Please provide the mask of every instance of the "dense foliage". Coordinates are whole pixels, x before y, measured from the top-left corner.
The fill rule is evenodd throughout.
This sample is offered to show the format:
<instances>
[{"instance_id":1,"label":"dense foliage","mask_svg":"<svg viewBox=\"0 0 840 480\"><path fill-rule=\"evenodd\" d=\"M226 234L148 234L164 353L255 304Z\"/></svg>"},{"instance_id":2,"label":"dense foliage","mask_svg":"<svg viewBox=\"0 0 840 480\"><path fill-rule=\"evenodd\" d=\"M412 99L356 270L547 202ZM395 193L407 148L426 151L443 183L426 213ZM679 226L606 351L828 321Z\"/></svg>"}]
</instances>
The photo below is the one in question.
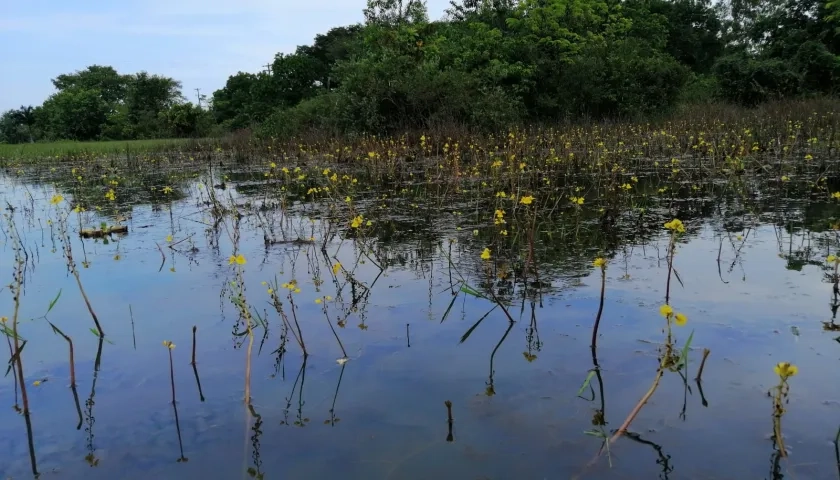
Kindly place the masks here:
<instances>
[{"instance_id":1,"label":"dense foliage","mask_svg":"<svg viewBox=\"0 0 840 480\"><path fill-rule=\"evenodd\" d=\"M444 19L430 22L423 0L368 0L364 23L332 29L291 54L278 54L267 72L232 74L224 87L214 93L206 109L184 102L177 81L144 73L125 76L108 67L93 66L74 74L60 76L53 81L58 91L38 108L22 107L0 117L0 142L23 142L41 138L94 139L149 138L204 135L210 132L253 128L265 135L290 135L313 129L337 133L381 132L451 126L493 128L516 123L535 123L584 118L643 117L665 112L680 102L722 101L749 106L784 97L837 94L840 89L840 0L517 0L454 0Z\"/></svg>"}]
</instances>

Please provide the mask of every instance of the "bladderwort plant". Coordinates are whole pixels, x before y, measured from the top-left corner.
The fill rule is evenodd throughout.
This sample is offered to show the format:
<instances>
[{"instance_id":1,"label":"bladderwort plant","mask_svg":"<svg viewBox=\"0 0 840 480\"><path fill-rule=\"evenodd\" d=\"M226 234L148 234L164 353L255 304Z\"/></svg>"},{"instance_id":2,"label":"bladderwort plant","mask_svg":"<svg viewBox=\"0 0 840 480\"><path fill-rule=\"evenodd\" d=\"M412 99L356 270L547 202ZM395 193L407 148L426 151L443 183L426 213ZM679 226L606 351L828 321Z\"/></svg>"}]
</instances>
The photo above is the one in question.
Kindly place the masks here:
<instances>
[{"instance_id":1,"label":"bladderwort plant","mask_svg":"<svg viewBox=\"0 0 840 480\"><path fill-rule=\"evenodd\" d=\"M63 251L66 261L68 269L75 279L81 295L90 314L95 324L95 329L90 330L102 339L105 335L98 318L85 291L81 281L80 275L73 256L71 242L67 226L67 213L61 206L65 199L60 195L56 194L52 198L50 202L56 209L58 219L59 237L63 247Z\"/></svg>"},{"instance_id":2,"label":"bladderwort plant","mask_svg":"<svg viewBox=\"0 0 840 480\"><path fill-rule=\"evenodd\" d=\"M251 403L250 395L251 361L254 339L254 335L253 330L256 325L245 295L245 290L243 274L243 268L247 261L241 253L237 253L235 247L234 252L229 258L229 264L234 266L235 270L235 279L231 283L232 290L230 298L231 302L235 305L239 313L240 320L244 322L246 330L245 333L248 337L248 345L246 353L245 384L245 396L244 400L247 406Z\"/></svg>"},{"instance_id":3,"label":"bladderwort plant","mask_svg":"<svg viewBox=\"0 0 840 480\"><path fill-rule=\"evenodd\" d=\"M790 387L788 383L788 379L798 374L798 367L788 362L780 362L774 367L774 371L779 378L778 384L771 389L768 393L773 399L773 427L774 431L773 438L775 445L778 447L779 455L783 457L787 457L787 452L784 443L782 432L781 421L786 411L785 406L788 402L788 398Z\"/></svg>"},{"instance_id":4,"label":"bladderwort plant","mask_svg":"<svg viewBox=\"0 0 840 480\"><path fill-rule=\"evenodd\" d=\"M685 228L682 222L676 218L664 224L665 228L670 231L669 242L667 253L667 270L665 303L660 307L659 312L666 320L666 326L663 330L666 334L666 341L661 353L655 377L649 389L642 397L621 425L605 444L609 452L609 444L614 442L623 435L627 433L629 427L640 411L645 406L656 391L665 370L679 372L683 369L687 370L689 349L693 338L693 331L689 336L680 353L676 354L673 340L672 325L683 326L687 323L687 315L675 311L670 304L670 297L671 277L674 276L682 284L673 266L676 244L679 235L685 233ZM595 458L586 465L585 469L593 465L601 454L600 450ZM604 268L605 264L596 259L594 265ZM574 477L579 478L580 474Z\"/></svg>"},{"instance_id":5,"label":"bladderwort plant","mask_svg":"<svg viewBox=\"0 0 840 480\"><path fill-rule=\"evenodd\" d=\"M349 358L343 345L337 333L329 316L328 309L328 302L332 301L332 296L323 296L325 297L315 299L315 303L320 305L330 328L335 337L340 348L342 352L342 357L336 360L341 365L347 362Z\"/></svg>"},{"instance_id":6,"label":"bladderwort plant","mask_svg":"<svg viewBox=\"0 0 840 480\"><path fill-rule=\"evenodd\" d=\"M169 361L171 393L171 401L173 408L175 420L177 436L179 445L180 456L177 460L179 463L188 461L188 458L184 456L179 417L177 407L175 387L174 376L174 370L173 351L176 346L173 342L166 340L161 343L167 348Z\"/></svg>"},{"instance_id":7,"label":"bladderwort plant","mask_svg":"<svg viewBox=\"0 0 840 480\"><path fill-rule=\"evenodd\" d=\"M289 282L278 285L276 278L273 283L264 282L264 284L267 288L267 292L271 299L272 306L274 307L281 319L287 331L291 331L302 351L305 360L309 356L308 352L306 348L301 328L296 315L296 308L294 304L293 294L302 292L297 285L297 281L293 279ZM292 320L290 321L283 307L283 302L280 298L278 288L288 291L287 296L290 306L292 316Z\"/></svg>"},{"instance_id":8,"label":"bladderwort plant","mask_svg":"<svg viewBox=\"0 0 840 480\"><path fill-rule=\"evenodd\" d=\"M9 204L7 208L8 213L4 213L14 255L13 277L12 282L8 287L13 299L13 312L11 321L12 325L10 331L6 325L7 321L2 322L4 333L12 339L13 350L8 369L15 369L17 383L19 387L22 406L21 412L25 420L29 442L29 449L31 466L34 477L38 477L37 465L32 437L32 430L29 401L24 372L22 353L26 343L19 334L19 320L21 300L23 290L26 262L21 239L14 220L14 208Z\"/></svg>"}]
</instances>

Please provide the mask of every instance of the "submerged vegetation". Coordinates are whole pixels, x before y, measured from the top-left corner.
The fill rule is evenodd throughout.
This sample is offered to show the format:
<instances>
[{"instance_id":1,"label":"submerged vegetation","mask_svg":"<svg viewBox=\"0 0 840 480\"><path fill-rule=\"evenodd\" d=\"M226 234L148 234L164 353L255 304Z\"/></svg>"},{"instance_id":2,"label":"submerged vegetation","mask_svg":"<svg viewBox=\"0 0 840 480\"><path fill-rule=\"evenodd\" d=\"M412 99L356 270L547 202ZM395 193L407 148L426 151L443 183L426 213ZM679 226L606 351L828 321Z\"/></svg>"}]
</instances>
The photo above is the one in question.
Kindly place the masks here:
<instances>
[{"instance_id":1,"label":"submerged vegetation","mask_svg":"<svg viewBox=\"0 0 840 480\"><path fill-rule=\"evenodd\" d=\"M559 476L575 479L605 469L652 472L617 450L653 447L658 471L663 476L703 455L679 456L662 442L695 442L718 459L720 439L703 432L695 436L675 434L670 425L694 422L687 413L698 393L701 423L743 422L746 448L771 456L772 479L823 457L824 439L836 435L834 425L814 435L797 412L820 407L812 393L797 395L800 385L816 386L826 358L810 358L817 349L778 348L762 329L746 322L752 316L734 300L699 299L712 280L728 288L749 288L745 260L770 246L777 265L832 285L832 321L808 320L810 299L793 327L786 318L761 318L802 338L819 339L836 331L840 173L837 104L826 99L768 104L757 110L715 107L655 123L609 123L454 135L426 133L303 141L267 138L137 153L86 151L43 158L16 156L2 158L5 213L3 236L13 279L1 304L14 396L0 384L0 399L16 406L27 428L29 469L74 468L71 458L39 455L58 426L34 420L68 399L33 395L52 387L42 365L67 365L79 429L85 424L84 463L102 469L129 468L101 451L121 444L93 414L99 400L143 393L144 411L174 413L171 459L183 469L236 468L260 479L270 471L296 468L324 473L322 462L281 464L259 452L280 426L361 430L365 437L383 438L381 461L358 464L360 478L395 478L444 446L489 449L479 437L502 438L508 428L529 447L528 466L503 455L491 463L498 469L523 468L536 476L545 446L529 437L557 433L538 413L519 412L512 399L530 409L549 402L549 417L576 425L562 447L552 443L548 457L557 459L557 448L572 448ZM244 423L244 457L225 464L203 440L203 411L221 409L214 423L233 418ZM102 357L130 359L119 371L131 379L154 367L153 378L171 380L113 387L96 395L99 373L115 381ZM399 425L409 421L391 405L402 402L424 428L437 428L427 444L401 445ZM760 470L750 458L727 457L726 462L752 479ZM49 330L38 330L41 320L24 321L23 308L42 312L49 297ZM302 435L286 448L311 454L327 447ZM708 398L732 398L731 410L710 408ZM76 375L75 362L93 360L92 376ZM92 387L81 411L76 383ZM761 370L747 387L738 387L753 367ZM647 290L633 303L627 284ZM768 389L773 408L757 408ZM341 436L338 452L357 451ZM579 422L579 409L592 406L592 416ZM137 465L145 473L183 474ZM792 390L788 383L800 367L803 375ZM59 346L60 360L40 359ZM784 300L768 297L769 307L781 309ZM489 359L477 374L472 358ZM394 399L406 381L408 398ZM608 399L610 384L624 392ZM217 302L221 319L207 314ZM751 355L754 340L763 355Z\"/></svg>"}]
</instances>

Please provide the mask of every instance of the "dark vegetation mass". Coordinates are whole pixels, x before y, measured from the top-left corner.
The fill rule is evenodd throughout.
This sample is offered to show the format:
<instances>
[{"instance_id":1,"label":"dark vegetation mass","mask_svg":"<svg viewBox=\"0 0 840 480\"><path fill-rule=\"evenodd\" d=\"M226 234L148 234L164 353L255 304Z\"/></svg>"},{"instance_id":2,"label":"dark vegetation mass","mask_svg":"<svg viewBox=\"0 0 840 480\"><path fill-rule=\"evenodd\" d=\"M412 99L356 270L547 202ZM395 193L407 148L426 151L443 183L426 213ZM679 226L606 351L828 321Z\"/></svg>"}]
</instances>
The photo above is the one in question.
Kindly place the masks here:
<instances>
[{"instance_id":1,"label":"dark vegetation mass","mask_svg":"<svg viewBox=\"0 0 840 480\"><path fill-rule=\"evenodd\" d=\"M42 140L110 140L214 136L245 129L262 136L287 137L313 131L335 134L379 133L449 127L489 130L515 125L611 118L638 119L668 114L681 105L721 102L750 107L772 100L808 96L835 96L840 90L840 0L527 0L461 0L453 3L442 20L431 21L422 0L368 0L364 23L334 28L289 54L277 54L261 73L236 73L210 98L198 97L196 104L186 101L177 80L144 72L124 76L111 67L97 65L52 79L57 91L39 107L23 106L0 116L0 143L23 143Z\"/></svg>"}]
</instances>

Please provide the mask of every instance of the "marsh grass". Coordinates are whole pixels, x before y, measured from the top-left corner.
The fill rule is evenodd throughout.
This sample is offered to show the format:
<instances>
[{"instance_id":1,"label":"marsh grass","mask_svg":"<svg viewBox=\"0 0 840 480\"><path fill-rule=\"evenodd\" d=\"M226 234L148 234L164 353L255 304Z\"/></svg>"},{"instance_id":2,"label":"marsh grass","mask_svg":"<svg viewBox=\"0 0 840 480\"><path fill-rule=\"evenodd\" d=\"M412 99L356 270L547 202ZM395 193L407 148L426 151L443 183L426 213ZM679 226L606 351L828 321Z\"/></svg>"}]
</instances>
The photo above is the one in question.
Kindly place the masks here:
<instances>
[{"instance_id":1,"label":"marsh grass","mask_svg":"<svg viewBox=\"0 0 840 480\"><path fill-rule=\"evenodd\" d=\"M57 159L87 155L124 155L128 159L132 155L171 150L179 150L199 141L180 139L152 139L150 140L104 141L79 142L75 141L42 142L25 144L0 144L0 159L5 160L46 161ZM211 143L208 139L204 143Z\"/></svg>"}]
</instances>

